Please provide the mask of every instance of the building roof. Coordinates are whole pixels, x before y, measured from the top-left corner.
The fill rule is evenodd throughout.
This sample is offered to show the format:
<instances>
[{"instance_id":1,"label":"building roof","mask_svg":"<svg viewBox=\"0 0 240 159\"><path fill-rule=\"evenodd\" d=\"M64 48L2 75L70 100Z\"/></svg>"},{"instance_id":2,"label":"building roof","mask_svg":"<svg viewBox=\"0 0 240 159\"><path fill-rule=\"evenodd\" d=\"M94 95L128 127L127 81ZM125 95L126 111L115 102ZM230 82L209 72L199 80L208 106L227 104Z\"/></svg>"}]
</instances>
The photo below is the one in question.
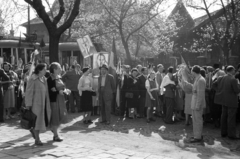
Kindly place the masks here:
<instances>
[{"instance_id":1,"label":"building roof","mask_svg":"<svg viewBox=\"0 0 240 159\"><path fill-rule=\"evenodd\" d=\"M198 18L194 19L195 25L191 30L192 31L202 27L203 26L209 23L210 21L210 20L207 14ZM212 19L216 19L222 16L223 16L224 12L224 8L223 8L221 9L220 9L210 13L210 14L212 18ZM231 5L227 5L226 8L227 8Z\"/></svg>"},{"instance_id":2,"label":"building roof","mask_svg":"<svg viewBox=\"0 0 240 159\"><path fill-rule=\"evenodd\" d=\"M18 48L19 46L19 40L0 40L0 48ZM25 42L21 41L21 48L31 48L32 46L31 47L29 42ZM39 46L39 43L34 44L38 46Z\"/></svg>"},{"instance_id":3,"label":"building roof","mask_svg":"<svg viewBox=\"0 0 240 159\"><path fill-rule=\"evenodd\" d=\"M195 25L196 26L197 26L209 18L207 14L206 14L202 16L194 19ZM211 14L212 17L216 12L220 11L218 10L217 10L215 11L209 14Z\"/></svg>"},{"instance_id":4,"label":"building roof","mask_svg":"<svg viewBox=\"0 0 240 159\"><path fill-rule=\"evenodd\" d=\"M179 0L175 7L172 11L168 18L169 19L173 19L175 21L176 25L180 30L179 29L178 33L183 33L183 34L188 31L188 30L194 26L194 21L193 19L187 10L185 6L181 0Z\"/></svg>"},{"instance_id":5,"label":"building roof","mask_svg":"<svg viewBox=\"0 0 240 159\"><path fill-rule=\"evenodd\" d=\"M37 17L30 20L30 25L43 24L43 22L41 18L39 17ZM22 24L20 24L20 26L27 27L28 25L28 21ZM47 14L50 15L50 12L47 12ZM52 18L53 17L49 16L50 18L51 20Z\"/></svg>"},{"instance_id":6,"label":"building roof","mask_svg":"<svg viewBox=\"0 0 240 159\"><path fill-rule=\"evenodd\" d=\"M182 1L178 1L178 2L175 7L172 11L169 16L170 17L174 16L175 14L179 14L181 16L189 20L193 21L193 19L187 10L185 6Z\"/></svg>"}]
</instances>

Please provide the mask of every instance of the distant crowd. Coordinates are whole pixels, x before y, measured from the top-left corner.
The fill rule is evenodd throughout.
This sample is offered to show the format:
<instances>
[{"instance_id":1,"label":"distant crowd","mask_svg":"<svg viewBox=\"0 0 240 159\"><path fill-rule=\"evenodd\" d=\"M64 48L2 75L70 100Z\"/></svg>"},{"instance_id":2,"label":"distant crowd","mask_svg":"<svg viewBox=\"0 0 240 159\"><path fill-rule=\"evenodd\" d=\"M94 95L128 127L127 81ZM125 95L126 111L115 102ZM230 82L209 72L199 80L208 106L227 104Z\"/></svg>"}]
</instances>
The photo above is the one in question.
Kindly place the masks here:
<instances>
[{"instance_id":1,"label":"distant crowd","mask_svg":"<svg viewBox=\"0 0 240 159\"><path fill-rule=\"evenodd\" d=\"M237 134L236 125L240 120L240 108L239 104L240 82L240 64L235 68L231 65L220 68L219 63L212 66L201 66L196 65L191 67L184 64L180 65L176 68L170 67L166 69L161 63L155 67L151 65L144 67L138 64L134 69L127 65L120 66L116 72L110 74L109 65L103 64L100 68L100 76L93 77L91 68L87 67L81 68L80 64L75 64L70 67L66 64L62 67L59 63L54 62L49 65L41 63L32 68L32 63L25 65L23 69L17 68L14 70L11 64L4 62L0 71L0 85L1 89L0 94L0 121L2 122L21 116L21 108L25 107L33 112L37 117L34 128L30 130L36 145L43 145L39 135L40 131L50 128L53 133L53 141L60 142L62 141L58 134L58 129L59 125L67 121L67 113L83 113L83 124L93 124L91 115L100 115L102 124L111 125L111 115L117 115L123 118L132 119L145 118L148 125L156 121L156 118L162 118L166 124L173 124L180 121L185 120L185 126L193 125L193 131L194 135L190 140L191 143L202 142L203 123L213 123L216 128L221 127L221 137L228 137L229 139L238 140L240 134Z\"/></svg>"}]
</instances>

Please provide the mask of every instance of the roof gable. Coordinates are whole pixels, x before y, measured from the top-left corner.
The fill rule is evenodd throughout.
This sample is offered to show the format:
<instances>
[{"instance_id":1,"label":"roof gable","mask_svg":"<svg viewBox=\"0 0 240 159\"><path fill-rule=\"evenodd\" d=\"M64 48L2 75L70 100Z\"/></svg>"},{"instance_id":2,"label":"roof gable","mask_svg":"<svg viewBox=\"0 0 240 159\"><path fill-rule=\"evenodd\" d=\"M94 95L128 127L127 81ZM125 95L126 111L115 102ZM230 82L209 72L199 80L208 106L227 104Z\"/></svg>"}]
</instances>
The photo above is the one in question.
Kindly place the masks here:
<instances>
[{"instance_id":1,"label":"roof gable","mask_svg":"<svg viewBox=\"0 0 240 159\"><path fill-rule=\"evenodd\" d=\"M187 10L185 6L181 0L179 0L175 7L172 11L168 18L169 19L173 18L176 23L177 26L180 30L180 32L184 32L193 27L194 25L194 21L193 19Z\"/></svg>"}]
</instances>

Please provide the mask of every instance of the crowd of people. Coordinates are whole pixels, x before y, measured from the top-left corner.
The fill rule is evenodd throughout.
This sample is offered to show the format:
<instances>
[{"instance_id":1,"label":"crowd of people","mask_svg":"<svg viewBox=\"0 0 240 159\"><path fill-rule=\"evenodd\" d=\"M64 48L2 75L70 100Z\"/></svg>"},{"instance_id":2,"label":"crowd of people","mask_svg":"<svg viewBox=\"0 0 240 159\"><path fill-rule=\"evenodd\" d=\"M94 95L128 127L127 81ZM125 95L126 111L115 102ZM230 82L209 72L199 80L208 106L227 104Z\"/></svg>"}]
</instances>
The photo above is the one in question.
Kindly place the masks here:
<instances>
[{"instance_id":1,"label":"crowd of people","mask_svg":"<svg viewBox=\"0 0 240 159\"><path fill-rule=\"evenodd\" d=\"M201 67L196 65L191 68L186 65L180 65L176 68L172 67L165 69L162 64L157 65L156 69L151 65L144 67L139 65L132 69L127 65L121 66L121 71L110 75L108 66L104 63L100 68L100 73L96 83L93 77L91 68L87 67L81 68L80 64L75 64L70 67L66 64L63 68L59 63L54 62L49 65L43 63L37 64L32 73L30 68L32 63L25 65L23 69L13 69L10 63L4 62L0 71L1 90L0 93L0 105L3 106L1 111L0 122L14 118L14 113L18 114L23 106L32 111L37 117L34 128L30 130L36 145L43 145L39 135L40 131L50 128L53 133L53 141L60 142L62 141L58 134L58 128L60 124L67 121L67 114L79 112L83 113L83 124L89 124L93 123L91 118L92 114L100 114L101 118L100 122L107 125L111 124L111 115L118 115L123 118L133 119L142 118L146 118L147 123L155 122L157 118L162 118L166 124L172 124L185 119L185 125L193 125L193 136L189 141L193 143L202 141L203 122L210 122L214 123L215 127L221 127L221 136L231 139L239 139L236 128L236 123L240 121L239 92L240 94L240 63L236 69L230 65L220 69L219 64L212 66L205 66ZM117 99L120 104L116 104Z\"/></svg>"}]
</instances>

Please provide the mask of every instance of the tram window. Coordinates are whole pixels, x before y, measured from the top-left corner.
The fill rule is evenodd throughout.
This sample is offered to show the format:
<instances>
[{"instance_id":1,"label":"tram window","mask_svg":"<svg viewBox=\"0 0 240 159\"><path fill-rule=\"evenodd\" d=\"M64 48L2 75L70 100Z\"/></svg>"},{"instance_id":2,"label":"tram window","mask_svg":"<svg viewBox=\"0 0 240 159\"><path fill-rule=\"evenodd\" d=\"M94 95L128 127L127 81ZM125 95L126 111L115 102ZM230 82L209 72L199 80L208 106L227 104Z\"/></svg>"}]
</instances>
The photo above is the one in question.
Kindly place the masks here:
<instances>
[{"instance_id":1,"label":"tram window","mask_svg":"<svg viewBox=\"0 0 240 159\"><path fill-rule=\"evenodd\" d=\"M31 55L34 50L32 49L27 49L27 60L29 63L31 59Z\"/></svg>"},{"instance_id":2,"label":"tram window","mask_svg":"<svg viewBox=\"0 0 240 159\"><path fill-rule=\"evenodd\" d=\"M18 51L18 58L20 58L24 61L25 61L24 58L25 60L24 49L19 48Z\"/></svg>"}]
</instances>

